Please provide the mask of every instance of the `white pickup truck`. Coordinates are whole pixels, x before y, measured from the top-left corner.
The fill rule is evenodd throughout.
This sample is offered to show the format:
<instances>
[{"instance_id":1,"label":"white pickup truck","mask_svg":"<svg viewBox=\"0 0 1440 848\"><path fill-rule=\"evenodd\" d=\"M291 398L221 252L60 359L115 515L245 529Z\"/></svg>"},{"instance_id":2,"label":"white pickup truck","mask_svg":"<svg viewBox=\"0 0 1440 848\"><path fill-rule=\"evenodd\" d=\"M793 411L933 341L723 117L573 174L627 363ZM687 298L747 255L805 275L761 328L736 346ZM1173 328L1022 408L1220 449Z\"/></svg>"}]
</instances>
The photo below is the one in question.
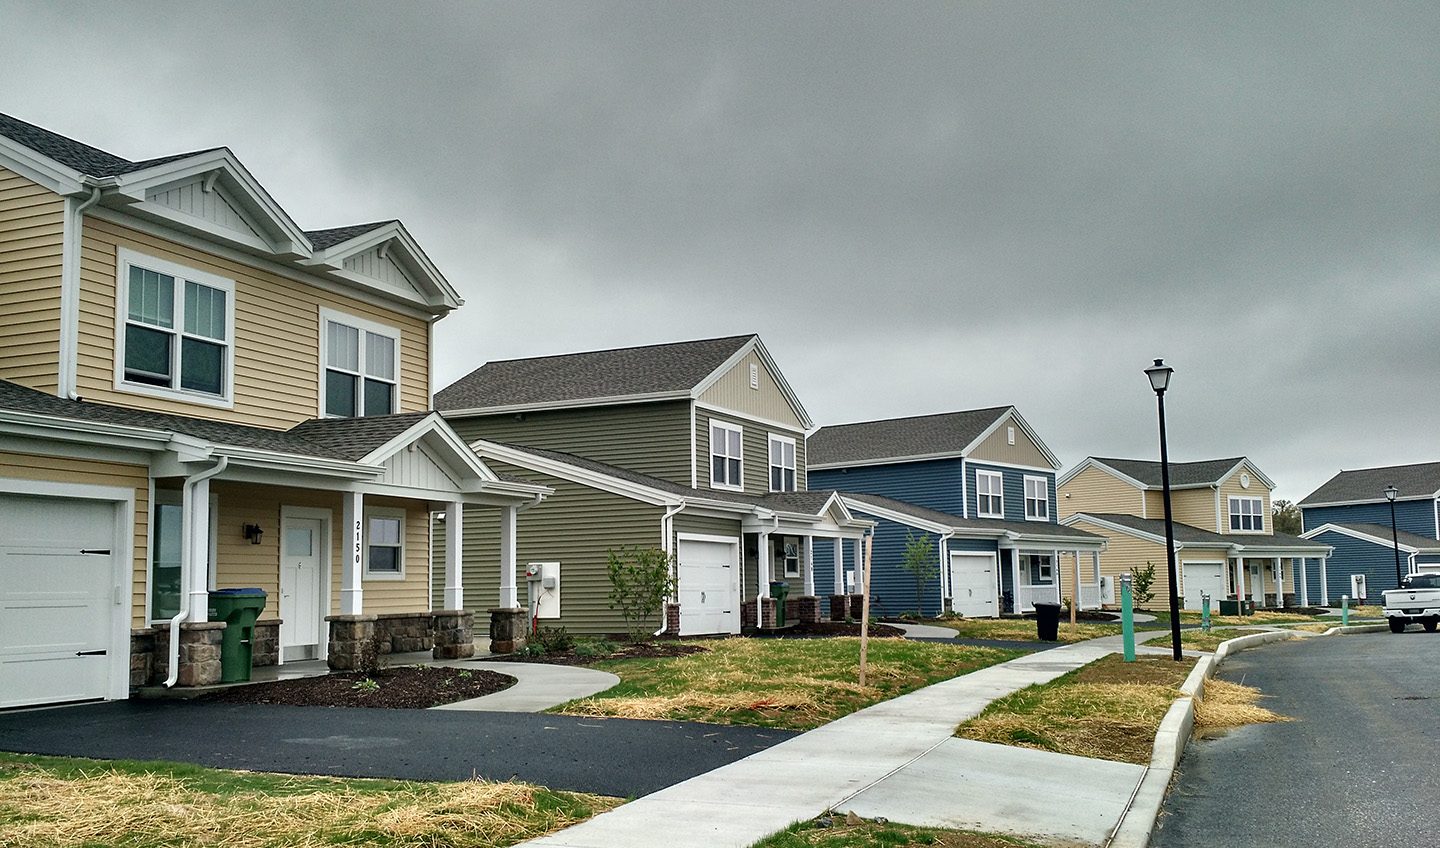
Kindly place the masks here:
<instances>
[{"instance_id":1,"label":"white pickup truck","mask_svg":"<svg viewBox=\"0 0 1440 848\"><path fill-rule=\"evenodd\" d=\"M1402 633L1408 623L1420 623L1427 632L1435 632L1440 624L1440 573L1409 574L1403 580L1399 589L1383 591L1384 612L1392 633Z\"/></svg>"}]
</instances>

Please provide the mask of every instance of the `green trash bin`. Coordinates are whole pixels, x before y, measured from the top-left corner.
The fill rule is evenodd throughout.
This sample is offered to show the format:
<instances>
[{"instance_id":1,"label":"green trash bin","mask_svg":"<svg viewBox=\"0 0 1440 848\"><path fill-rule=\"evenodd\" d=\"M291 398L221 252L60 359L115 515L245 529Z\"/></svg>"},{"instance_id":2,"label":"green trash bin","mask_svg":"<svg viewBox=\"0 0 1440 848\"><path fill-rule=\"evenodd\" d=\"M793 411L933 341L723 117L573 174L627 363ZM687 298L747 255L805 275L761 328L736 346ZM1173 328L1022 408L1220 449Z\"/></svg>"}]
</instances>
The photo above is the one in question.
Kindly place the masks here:
<instances>
[{"instance_id":1,"label":"green trash bin","mask_svg":"<svg viewBox=\"0 0 1440 848\"><path fill-rule=\"evenodd\" d=\"M266 592L258 588L219 589L209 593L208 617L210 621L223 621L228 625L223 633L221 649L221 683L249 681L251 676L254 626L266 603Z\"/></svg>"},{"instance_id":2,"label":"green trash bin","mask_svg":"<svg viewBox=\"0 0 1440 848\"><path fill-rule=\"evenodd\" d=\"M786 600L788 596L789 588L788 584L782 581L771 581L769 587L771 596L775 599L776 605L776 627L785 626L786 622Z\"/></svg>"},{"instance_id":3,"label":"green trash bin","mask_svg":"<svg viewBox=\"0 0 1440 848\"><path fill-rule=\"evenodd\" d=\"M1254 613L1255 607L1253 600L1223 599L1219 601L1219 610L1221 615L1226 616L1236 616L1251 615Z\"/></svg>"}]
</instances>

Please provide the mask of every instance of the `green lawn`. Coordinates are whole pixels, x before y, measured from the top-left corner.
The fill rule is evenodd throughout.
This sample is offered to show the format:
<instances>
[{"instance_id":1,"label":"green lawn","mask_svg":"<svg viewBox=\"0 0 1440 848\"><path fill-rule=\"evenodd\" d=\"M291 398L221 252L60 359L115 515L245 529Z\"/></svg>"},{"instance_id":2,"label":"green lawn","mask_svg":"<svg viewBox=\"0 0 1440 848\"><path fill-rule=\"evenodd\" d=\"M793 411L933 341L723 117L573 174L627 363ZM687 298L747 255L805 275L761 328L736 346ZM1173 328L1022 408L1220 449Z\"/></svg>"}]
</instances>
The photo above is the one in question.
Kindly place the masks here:
<instances>
[{"instance_id":1,"label":"green lawn","mask_svg":"<svg viewBox=\"0 0 1440 848\"><path fill-rule=\"evenodd\" d=\"M922 845L937 848L1040 848L1034 844L999 835L911 826L886 822L863 821L848 825L844 816L832 816L828 825L822 825L819 820L798 823L755 844L752 848L917 848Z\"/></svg>"},{"instance_id":2,"label":"green lawn","mask_svg":"<svg viewBox=\"0 0 1440 848\"><path fill-rule=\"evenodd\" d=\"M737 638L697 643L709 650L676 658L603 661L592 665L620 676L622 683L598 695L559 706L556 713L752 725L804 730L814 728L859 709L933 683L1017 657L1019 652L895 639L871 639L867 686L860 687L857 678L859 643L858 638L784 639Z\"/></svg>"},{"instance_id":3,"label":"green lawn","mask_svg":"<svg viewBox=\"0 0 1440 848\"><path fill-rule=\"evenodd\" d=\"M1032 619L1005 618L1001 619L950 619L928 620L924 623L948 628L956 631L957 636L964 638L1024 641L1038 641L1036 622ZM1063 643L1071 643L1100 637L1121 634L1120 623L1111 624L1087 622L1080 622L1072 626L1062 611L1057 640Z\"/></svg>"},{"instance_id":4,"label":"green lawn","mask_svg":"<svg viewBox=\"0 0 1440 848\"><path fill-rule=\"evenodd\" d=\"M619 799L550 790L526 784L477 781L438 783L304 777L219 770L175 763L85 760L0 753L0 845L9 848L213 848L316 848L336 845L411 848L487 848L512 845L577 823L620 804Z\"/></svg>"}]
</instances>

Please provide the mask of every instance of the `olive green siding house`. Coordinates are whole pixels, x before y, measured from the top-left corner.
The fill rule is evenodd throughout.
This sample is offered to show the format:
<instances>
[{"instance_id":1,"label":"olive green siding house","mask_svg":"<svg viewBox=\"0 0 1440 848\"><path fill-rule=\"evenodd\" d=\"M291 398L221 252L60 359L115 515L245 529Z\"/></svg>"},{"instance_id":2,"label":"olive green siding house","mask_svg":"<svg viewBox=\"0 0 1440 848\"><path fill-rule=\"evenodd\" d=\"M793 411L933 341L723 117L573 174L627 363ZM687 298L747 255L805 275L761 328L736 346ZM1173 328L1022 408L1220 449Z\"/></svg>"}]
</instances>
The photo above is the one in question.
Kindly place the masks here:
<instances>
[{"instance_id":1,"label":"olive green siding house","mask_svg":"<svg viewBox=\"0 0 1440 848\"><path fill-rule=\"evenodd\" d=\"M624 630L624 619L609 605L608 552L631 546L659 548L674 558L678 589L656 627L684 634L738 633L744 625L769 626L776 614L772 583L786 584L790 617L818 620L821 594L830 596L831 616L848 616L852 602L840 586L814 586L813 538L860 539L873 524L851 516L834 492L805 492L805 434L812 422L757 336L751 335L488 363L435 395L435 406L488 466L509 477L550 487L556 494L524 512L523 526L505 527L492 515L466 516L462 545L467 604L522 609L540 625L562 626L577 633L612 633ZM523 575L502 575L496 551L505 549L512 543Z\"/></svg>"}]
</instances>

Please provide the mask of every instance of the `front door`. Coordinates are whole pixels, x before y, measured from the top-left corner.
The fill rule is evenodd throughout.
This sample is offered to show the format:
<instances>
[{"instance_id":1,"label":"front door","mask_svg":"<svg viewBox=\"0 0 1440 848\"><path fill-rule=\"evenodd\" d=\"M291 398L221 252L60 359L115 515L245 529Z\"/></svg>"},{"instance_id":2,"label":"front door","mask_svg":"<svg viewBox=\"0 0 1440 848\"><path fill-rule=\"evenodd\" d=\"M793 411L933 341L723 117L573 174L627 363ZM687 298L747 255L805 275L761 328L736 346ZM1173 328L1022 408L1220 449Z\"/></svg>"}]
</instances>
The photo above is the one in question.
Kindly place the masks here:
<instances>
[{"instance_id":1,"label":"front door","mask_svg":"<svg viewBox=\"0 0 1440 848\"><path fill-rule=\"evenodd\" d=\"M1251 563L1248 567L1248 577L1250 593L1250 599L1254 602L1256 607L1264 607L1264 587L1263 576L1260 564L1256 563Z\"/></svg>"},{"instance_id":2,"label":"front door","mask_svg":"<svg viewBox=\"0 0 1440 848\"><path fill-rule=\"evenodd\" d=\"M280 590L279 614L281 619L280 638L282 657L286 661L318 658L321 639L321 613L323 565L323 523L320 519L285 517L281 543Z\"/></svg>"},{"instance_id":3,"label":"front door","mask_svg":"<svg viewBox=\"0 0 1440 848\"><path fill-rule=\"evenodd\" d=\"M951 552L950 557L950 580L953 611L967 618L997 617L996 602L996 559L994 554Z\"/></svg>"}]
</instances>

